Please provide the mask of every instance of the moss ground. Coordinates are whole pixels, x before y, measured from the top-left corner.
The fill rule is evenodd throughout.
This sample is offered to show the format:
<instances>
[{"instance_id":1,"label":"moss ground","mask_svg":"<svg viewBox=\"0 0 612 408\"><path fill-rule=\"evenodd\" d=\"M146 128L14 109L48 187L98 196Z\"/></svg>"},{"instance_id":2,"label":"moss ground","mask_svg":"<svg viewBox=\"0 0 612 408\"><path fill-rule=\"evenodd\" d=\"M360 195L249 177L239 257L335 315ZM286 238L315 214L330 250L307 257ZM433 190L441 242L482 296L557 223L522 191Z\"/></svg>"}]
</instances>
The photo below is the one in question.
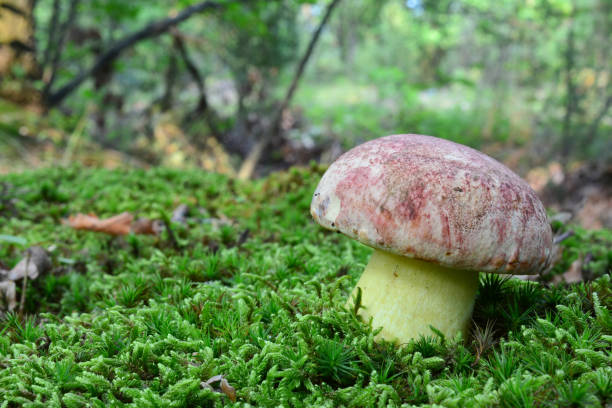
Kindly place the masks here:
<instances>
[{"instance_id":1,"label":"moss ground","mask_svg":"<svg viewBox=\"0 0 612 408\"><path fill-rule=\"evenodd\" d=\"M131 406L146 407L235 406L289 406L354 407L439 405L452 407L601 406L612 404L612 290L610 280L612 233L608 230L590 232L577 229L575 235L562 243L567 250L551 274L563 274L574 259L589 258L589 281L571 285L527 282L482 274L474 315L474 329L463 338L425 338L403 345L374 341L377 330L344 308L347 297L365 265L372 250L341 235L325 231L312 222L307 208L322 169L314 167L277 174L258 182L242 184L220 176L201 172L157 169L145 171L111 171L76 168L38 171L0 177L0 261L9 269L23 256L23 243L52 248L53 271L27 285L25 317L7 313L0 320L0 407L82 407ZM179 204L186 204L191 208L186 224L172 223L172 235L113 237L98 233L74 230L60 223L68 214L92 212L104 218L127 210L143 217L167 218ZM222 374L236 391L236 401L200 383Z\"/></svg>"}]
</instances>

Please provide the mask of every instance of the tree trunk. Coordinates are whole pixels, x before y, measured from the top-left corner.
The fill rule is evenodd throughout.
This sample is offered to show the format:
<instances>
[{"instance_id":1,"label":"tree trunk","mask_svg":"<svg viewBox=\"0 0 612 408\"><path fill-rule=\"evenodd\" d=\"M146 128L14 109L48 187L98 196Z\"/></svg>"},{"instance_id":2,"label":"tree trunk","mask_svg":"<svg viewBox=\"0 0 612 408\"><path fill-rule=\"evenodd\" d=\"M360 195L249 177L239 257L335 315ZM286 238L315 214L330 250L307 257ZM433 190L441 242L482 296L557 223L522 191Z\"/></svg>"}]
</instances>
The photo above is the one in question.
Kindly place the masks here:
<instances>
[{"instance_id":1,"label":"tree trunk","mask_svg":"<svg viewBox=\"0 0 612 408\"><path fill-rule=\"evenodd\" d=\"M334 9L340 2L340 0L332 0L327 7L323 18L313 34L304 55L301 57L290 85L270 124L261 132L261 137L251 150L243 162L238 173L238 179L245 180L251 177L264 151L271 143L275 139L279 136L281 131L280 127L283 113L288 107L296 90L307 63L311 56L315 46Z\"/></svg>"},{"instance_id":2,"label":"tree trunk","mask_svg":"<svg viewBox=\"0 0 612 408\"><path fill-rule=\"evenodd\" d=\"M34 31L33 8L34 4L33 0L4 0L0 5L0 97L21 105L33 107L39 107L40 101L40 93L31 86L32 80L40 77L39 67L36 61Z\"/></svg>"}]
</instances>

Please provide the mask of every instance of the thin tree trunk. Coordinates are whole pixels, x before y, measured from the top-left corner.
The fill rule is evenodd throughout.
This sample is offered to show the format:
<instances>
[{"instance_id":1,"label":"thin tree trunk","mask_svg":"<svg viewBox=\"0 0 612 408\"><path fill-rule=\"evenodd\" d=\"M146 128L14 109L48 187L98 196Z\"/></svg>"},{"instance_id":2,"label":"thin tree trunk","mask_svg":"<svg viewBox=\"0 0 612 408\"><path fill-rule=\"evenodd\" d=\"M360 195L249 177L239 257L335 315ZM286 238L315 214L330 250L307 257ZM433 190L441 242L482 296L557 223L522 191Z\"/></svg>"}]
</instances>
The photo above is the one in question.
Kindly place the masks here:
<instances>
[{"instance_id":1,"label":"thin tree trunk","mask_svg":"<svg viewBox=\"0 0 612 408\"><path fill-rule=\"evenodd\" d=\"M51 59L52 50L55 49L56 37L58 26L59 17L61 13L60 0L54 0L52 10L52 14L47 32L47 43L44 52L41 65L44 70L48 65Z\"/></svg>"},{"instance_id":2,"label":"thin tree trunk","mask_svg":"<svg viewBox=\"0 0 612 408\"><path fill-rule=\"evenodd\" d=\"M572 124L572 119L577 107L576 92L576 88L572 78L575 62L575 52L574 23L572 18L567 36L566 44L565 63L566 85L566 106L562 129L561 160L563 167L566 168L569 155L573 145Z\"/></svg>"},{"instance_id":3,"label":"thin tree trunk","mask_svg":"<svg viewBox=\"0 0 612 408\"><path fill-rule=\"evenodd\" d=\"M197 86L199 94L199 98L197 106L185 116L185 121L190 121L199 115L203 115L204 119L213 135L218 137L220 133L217 123L217 116L215 111L209 105L205 87L205 80L203 76L200 72L195 62L191 57L184 40L184 37L177 28L171 30L175 46L178 50L181 57L187 69ZM201 145L200 140L193 141L198 145Z\"/></svg>"},{"instance_id":4,"label":"thin tree trunk","mask_svg":"<svg viewBox=\"0 0 612 408\"><path fill-rule=\"evenodd\" d=\"M238 174L239 179L245 180L250 178L261 157L264 150L280 132L280 126L283 113L289 105L305 69L306 65L310 58L317 42L335 7L339 4L341 0L334 0L328 5L323 18L314 33L304 54L299 62L291 83L284 98L276 112L270 125L265 129L260 139L255 145L243 162Z\"/></svg>"},{"instance_id":5,"label":"thin tree trunk","mask_svg":"<svg viewBox=\"0 0 612 408\"><path fill-rule=\"evenodd\" d=\"M59 66L63 50L68 33L75 20L77 7L80 0L71 0L66 19L57 32L58 38L54 40L54 47L50 63L50 73L49 78L42 91L44 101L48 98L50 90L54 83ZM59 8L58 10L57 9L59 15Z\"/></svg>"}]
</instances>

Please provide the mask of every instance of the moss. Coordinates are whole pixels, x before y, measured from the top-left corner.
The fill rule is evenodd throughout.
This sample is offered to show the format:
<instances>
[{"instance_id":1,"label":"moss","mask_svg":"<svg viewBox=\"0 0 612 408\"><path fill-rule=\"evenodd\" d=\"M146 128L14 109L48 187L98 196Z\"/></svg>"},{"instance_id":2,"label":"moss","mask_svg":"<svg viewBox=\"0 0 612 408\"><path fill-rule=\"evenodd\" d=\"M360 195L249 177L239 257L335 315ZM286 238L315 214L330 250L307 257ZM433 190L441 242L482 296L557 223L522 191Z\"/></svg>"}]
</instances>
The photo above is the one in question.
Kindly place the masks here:
<instances>
[{"instance_id":1,"label":"moss","mask_svg":"<svg viewBox=\"0 0 612 408\"><path fill-rule=\"evenodd\" d=\"M33 406L223 406L231 403L227 396L199 384L221 373L237 391L237 406L407 406L429 404L448 406L508 406L541 405L604 406L612 401L611 336L610 231L588 232L580 230L563 244L569 249L554 273L562 273L577 255L592 253L593 281L573 285L547 286L490 276L482 277L474 312L475 330L464 338L423 338L401 345L376 340L378 331L343 306L369 258L371 250L343 236L322 230L311 221L308 210L311 195L323 169L316 166L276 174L255 183L241 183L210 173L161 169L126 171L95 170L80 168L50 169L2 177L3 195L0 201L0 234L21 238L0 244L0 260L9 268L22 257L22 241L53 247L53 273L29 283L26 300L27 319L10 314L0 320L0 407ZM112 237L73 229L61 224L61 218L80 211L108 217L124 210L149 218L165 218L181 203L191 208L186 224L171 224L175 244L166 231L160 236Z\"/></svg>"}]
</instances>

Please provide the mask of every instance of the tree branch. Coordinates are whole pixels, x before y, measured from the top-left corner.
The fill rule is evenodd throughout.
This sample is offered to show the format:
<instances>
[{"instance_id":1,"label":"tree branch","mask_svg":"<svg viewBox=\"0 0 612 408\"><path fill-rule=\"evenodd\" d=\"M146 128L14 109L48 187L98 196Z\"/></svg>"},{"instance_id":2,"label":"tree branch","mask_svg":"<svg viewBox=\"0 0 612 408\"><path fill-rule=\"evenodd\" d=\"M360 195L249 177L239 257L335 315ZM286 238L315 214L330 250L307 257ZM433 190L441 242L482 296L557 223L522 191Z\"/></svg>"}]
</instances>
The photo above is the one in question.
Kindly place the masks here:
<instances>
[{"instance_id":1,"label":"tree branch","mask_svg":"<svg viewBox=\"0 0 612 408\"><path fill-rule=\"evenodd\" d=\"M263 133L260 139L249 153L243 162L238 174L238 178L244 180L250 178L255 168L259 161L264 150L269 144L279 133L283 112L289 105L305 69L307 63L311 56L317 42L334 9L341 0L333 0L328 6L322 19L310 40L309 44L297 67L291 83L284 98L276 112L271 124Z\"/></svg>"},{"instance_id":2,"label":"tree branch","mask_svg":"<svg viewBox=\"0 0 612 408\"><path fill-rule=\"evenodd\" d=\"M567 101L562 130L561 159L564 170L567 165L567 160L571 149L573 145L572 134L572 119L577 107L577 101L576 88L572 76L575 64L575 54L574 21L572 17L569 28L566 40L565 65Z\"/></svg>"},{"instance_id":3,"label":"tree branch","mask_svg":"<svg viewBox=\"0 0 612 408\"><path fill-rule=\"evenodd\" d=\"M170 30L176 47L189 73L196 84L199 94L199 98L197 106L192 111L186 115L185 120L190 121L198 115L203 114L205 120L210 130L215 136L219 136L219 129L216 122L216 115L209 105L206 93L204 78L190 55L185 43L184 35L175 27Z\"/></svg>"},{"instance_id":4,"label":"tree branch","mask_svg":"<svg viewBox=\"0 0 612 408\"><path fill-rule=\"evenodd\" d=\"M227 3L221 3L213 1L204 1L186 8L175 16L152 22L145 27L126 36L113 44L96 59L92 66L82 72L55 92L49 94L46 99L46 103L49 108L62 102L67 96L78 88L84 81L115 60L122 52L143 40L155 37L167 32L170 28L179 24L198 13L210 10L219 9L225 6ZM243 2L249 0L236 0Z\"/></svg>"},{"instance_id":5,"label":"tree branch","mask_svg":"<svg viewBox=\"0 0 612 408\"><path fill-rule=\"evenodd\" d=\"M27 13L16 6L6 3L0 3L0 8L7 10L22 17L27 18Z\"/></svg>"},{"instance_id":6,"label":"tree branch","mask_svg":"<svg viewBox=\"0 0 612 408\"><path fill-rule=\"evenodd\" d=\"M584 143L586 145L590 145L597 135L601 121L604 119L612 105L612 93L606 99L600 110L597 115L591 123L588 130L586 135L586 139Z\"/></svg>"},{"instance_id":7,"label":"tree branch","mask_svg":"<svg viewBox=\"0 0 612 408\"><path fill-rule=\"evenodd\" d=\"M41 65L44 70L47 66L51 57L51 51L55 43L56 34L60 11L60 0L54 0L52 8L53 9L51 17L47 34L47 42L42 61Z\"/></svg>"},{"instance_id":8,"label":"tree branch","mask_svg":"<svg viewBox=\"0 0 612 408\"><path fill-rule=\"evenodd\" d=\"M65 21L61 26L58 33L59 37L57 40L51 61L51 71L49 79L43 89L42 94L44 99L48 98L51 88L55 80L61 57L70 26L74 23L77 7L80 0L71 0L68 11L68 14Z\"/></svg>"},{"instance_id":9,"label":"tree branch","mask_svg":"<svg viewBox=\"0 0 612 408\"><path fill-rule=\"evenodd\" d=\"M174 44L178 51L190 75L191 75L195 82L199 92L201 101L203 101L203 110L205 110L208 104L206 98L204 85L204 81L197 67L189 54L184 42L183 37L177 29L173 28L171 31L171 36L172 34Z\"/></svg>"},{"instance_id":10,"label":"tree branch","mask_svg":"<svg viewBox=\"0 0 612 408\"><path fill-rule=\"evenodd\" d=\"M177 75L177 60L175 52L171 53L168 68L166 72L165 79L165 90L163 95L160 100L161 110L163 112L167 111L172 108L174 97L174 86L176 81Z\"/></svg>"}]
</instances>

